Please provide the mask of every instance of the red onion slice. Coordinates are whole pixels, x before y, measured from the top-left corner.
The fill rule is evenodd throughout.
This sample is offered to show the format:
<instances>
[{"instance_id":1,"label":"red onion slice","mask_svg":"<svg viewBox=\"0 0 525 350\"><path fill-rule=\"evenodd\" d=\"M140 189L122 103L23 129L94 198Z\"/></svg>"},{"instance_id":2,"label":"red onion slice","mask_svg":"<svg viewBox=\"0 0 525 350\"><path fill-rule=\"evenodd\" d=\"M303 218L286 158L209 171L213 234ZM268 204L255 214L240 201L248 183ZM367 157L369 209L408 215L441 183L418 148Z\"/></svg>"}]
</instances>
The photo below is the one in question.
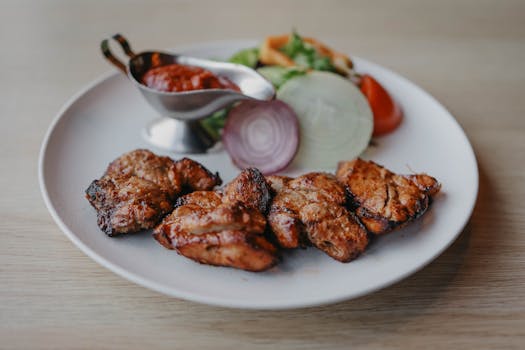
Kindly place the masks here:
<instances>
[{"instance_id":1,"label":"red onion slice","mask_svg":"<svg viewBox=\"0 0 525 350\"><path fill-rule=\"evenodd\" d=\"M265 175L273 174L287 167L293 159L298 149L299 143L299 126L296 114L286 103L277 100L267 102L255 101L246 101L239 104L229 112L224 129L222 139L225 147L235 165L241 169L249 167L256 167Z\"/></svg>"}]
</instances>

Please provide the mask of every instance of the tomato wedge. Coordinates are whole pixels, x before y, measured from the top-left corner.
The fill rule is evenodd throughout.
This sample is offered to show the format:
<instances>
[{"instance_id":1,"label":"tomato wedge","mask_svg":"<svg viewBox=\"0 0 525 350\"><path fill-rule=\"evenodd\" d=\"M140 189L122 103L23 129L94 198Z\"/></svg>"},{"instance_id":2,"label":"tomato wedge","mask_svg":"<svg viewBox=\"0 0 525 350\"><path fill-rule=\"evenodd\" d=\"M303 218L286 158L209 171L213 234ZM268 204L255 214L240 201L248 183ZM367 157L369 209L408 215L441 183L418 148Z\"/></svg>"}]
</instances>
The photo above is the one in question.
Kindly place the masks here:
<instances>
[{"instance_id":1,"label":"tomato wedge","mask_svg":"<svg viewBox=\"0 0 525 350\"><path fill-rule=\"evenodd\" d=\"M396 129L402 121L403 115L400 107L383 87L371 76L366 74L362 76L360 87L361 91L367 98L373 113L374 121L373 136L378 136L386 134Z\"/></svg>"}]
</instances>

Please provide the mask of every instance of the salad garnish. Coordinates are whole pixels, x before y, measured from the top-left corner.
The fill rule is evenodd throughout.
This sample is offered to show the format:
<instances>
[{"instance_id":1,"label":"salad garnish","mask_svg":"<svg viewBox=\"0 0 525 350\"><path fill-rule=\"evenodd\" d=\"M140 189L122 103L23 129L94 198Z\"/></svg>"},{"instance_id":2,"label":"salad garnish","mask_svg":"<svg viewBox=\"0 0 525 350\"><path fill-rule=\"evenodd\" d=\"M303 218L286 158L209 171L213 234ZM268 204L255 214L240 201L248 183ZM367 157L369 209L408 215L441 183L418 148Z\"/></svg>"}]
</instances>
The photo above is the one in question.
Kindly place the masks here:
<instances>
[{"instance_id":1,"label":"salad garnish","mask_svg":"<svg viewBox=\"0 0 525 350\"><path fill-rule=\"evenodd\" d=\"M373 77L365 73L359 75L349 57L330 48L314 38L304 37L294 31L290 34L273 36L268 36L259 47L241 50L232 56L229 61L247 66L256 70L274 85L277 91L277 97L281 102L279 109L274 102L257 104L257 109L251 103L241 108L247 102L242 102L231 110L220 111L202 122L205 128L216 138L221 138L220 129L228 125L222 135L226 148L236 165L240 167L258 166L263 172L267 169L272 172L276 169L282 169L284 159L297 153L294 163L301 167L323 167L332 166L331 160L358 157L370 143L372 136L380 136L391 132L399 126L403 117L401 108L384 87ZM297 137L291 134L295 133L293 126L288 133L272 128L256 131L252 125L248 129L243 120L248 118L251 122L263 115L272 115L271 119L283 118L285 125L290 118L290 113L284 112L282 116L277 111L286 111L285 104L292 110L299 120L299 133ZM265 154L268 145L260 145L259 155L257 146L251 145L249 151L239 149L242 145L249 146L248 137L259 137L267 142L275 142L275 150L289 139L302 139L298 150L291 151L287 148L284 156L274 154L272 159ZM237 131L235 138L242 140L232 147L231 130ZM263 158L265 167L255 161ZM273 136L269 137L269 132L276 132ZM249 130L250 135L242 135ZM247 113L243 119L242 113Z\"/></svg>"}]
</instances>

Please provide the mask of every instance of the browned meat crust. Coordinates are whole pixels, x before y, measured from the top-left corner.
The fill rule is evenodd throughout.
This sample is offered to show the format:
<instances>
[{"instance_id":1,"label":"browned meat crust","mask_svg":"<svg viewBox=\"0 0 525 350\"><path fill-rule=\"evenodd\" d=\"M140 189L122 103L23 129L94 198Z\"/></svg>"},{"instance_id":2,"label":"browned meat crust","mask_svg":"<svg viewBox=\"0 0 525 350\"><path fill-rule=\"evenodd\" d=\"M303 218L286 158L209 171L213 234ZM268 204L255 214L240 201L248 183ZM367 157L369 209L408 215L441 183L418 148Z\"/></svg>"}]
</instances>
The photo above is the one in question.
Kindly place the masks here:
<instances>
[{"instance_id":1,"label":"browned meat crust","mask_svg":"<svg viewBox=\"0 0 525 350\"><path fill-rule=\"evenodd\" d=\"M203 264L219 266L233 267L249 271L256 272L267 270L276 264L278 260L276 257L276 248L263 237L257 234L248 234L244 231L226 230L215 232L210 232L203 235L199 235L188 233L178 233L176 242L171 241L168 235L161 233L156 233L156 239L162 244L169 249L176 249L178 253L188 258Z\"/></svg>"},{"instance_id":2,"label":"browned meat crust","mask_svg":"<svg viewBox=\"0 0 525 350\"><path fill-rule=\"evenodd\" d=\"M138 177L126 175L118 177L104 176L101 179L93 181L86 192L86 197L97 211L98 216L97 218L98 224L102 231L111 236L121 233L135 232L140 230L153 228L171 209L172 205L167 194L156 184Z\"/></svg>"},{"instance_id":3,"label":"browned meat crust","mask_svg":"<svg viewBox=\"0 0 525 350\"><path fill-rule=\"evenodd\" d=\"M336 174L338 180L345 185L349 196L351 209L355 212L368 231L374 234L384 234L402 226L424 214L430 205L431 197L440 191L440 183L434 178L425 174L407 175L398 175L371 161L365 161L359 158L352 161L339 162Z\"/></svg>"},{"instance_id":4,"label":"browned meat crust","mask_svg":"<svg viewBox=\"0 0 525 350\"><path fill-rule=\"evenodd\" d=\"M227 186L224 191L197 191L179 198L174 211L163 220L161 224L157 226L154 232L154 238L167 248L176 250L180 254L198 262L212 265L233 267L251 271L263 271L275 265L278 261L278 250L264 236L266 225L266 218L260 209L264 209L267 205L269 187L265 181L261 182L262 175L255 168L242 171L240 175ZM245 193L249 189L251 193Z\"/></svg>"},{"instance_id":5,"label":"browned meat crust","mask_svg":"<svg viewBox=\"0 0 525 350\"><path fill-rule=\"evenodd\" d=\"M138 231L155 227L154 238L166 248L176 250L179 254L204 264L233 267L251 271L265 271L279 262L279 251L271 241L284 248L295 248L313 245L335 259L344 262L353 260L366 249L369 241L368 233L383 234L405 225L425 213L432 199L440 190L440 184L436 179L425 174L398 175L373 162L359 159L339 163L336 175L314 172L294 178L282 176L270 176L266 178L255 168L247 169L221 190L211 191L222 182L218 174L213 174L200 164L188 158L174 161L168 157L162 157L146 150L136 150L123 155L112 162L103 177L92 182L86 192L86 197L97 212L99 227L110 236ZM271 230L270 242L266 237L268 225Z\"/></svg>"},{"instance_id":6,"label":"browned meat crust","mask_svg":"<svg viewBox=\"0 0 525 350\"><path fill-rule=\"evenodd\" d=\"M181 176L175 167L175 163L171 158L156 155L150 151L143 149L139 149L124 154L110 163L106 171L106 175L111 176L123 176L125 175L136 176L142 179L147 180L156 184L173 199L180 193L183 184Z\"/></svg>"},{"instance_id":7,"label":"browned meat crust","mask_svg":"<svg viewBox=\"0 0 525 350\"><path fill-rule=\"evenodd\" d=\"M223 189L223 193L224 197L223 201L233 203L237 201L241 201L247 206L252 207L258 210L262 213L266 213L272 196L271 189L265 178L259 170L254 168L249 168L244 170L231 182Z\"/></svg>"},{"instance_id":8,"label":"browned meat crust","mask_svg":"<svg viewBox=\"0 0 525 350\"><path fill-rule=\"evenodd\" d=\"M275 194L281 191L286 185L289 181L293 179L293 178L285 176L275 175L270 175L272 176L267 176L266 179L267 182L270 186Z\"/></svg>"},{"instance_id":9,"label":"browned meat crust","mask_svg":"<svg viewBox=\"0 0 525 350\"><path fill-rule=\"evenodd\" d=\"M111 176L130 175L134 175L157 184L174 199L183 192L187 192L203 190L210 190L222 183L218 173L213 174L199 163L188 158L183 158L177 161L174 161L168 157L159 156L145 149L139 149L125 154L113 161L108 167L106 174Z\"/></svg>"},{"instance_id":10,"label":"browned meat crust","mask_svg":"<svg viewBox=\"0 0 525 350\"><path fill-rule=\"evenodd\" d=\"M159 156L147 150L140 149L125 154L113 161L108 167L104 176L99 180L94 180L86 191L86 198L97 211L99 227L106 233L111 236L122 233L134 232L154 227L173 207L175 201L182 191L205 190L211 189L222 182L219 176L211 173L200 164L190 159L185 158L176 162L168 157Z\"/></svg>"},{"instance_id":11,"label":"browned meat crust","mask_svg":"<svg viewBox=\"0 0 525 350\"><path fill-rule=\"evenodd\" d=\"M189 158L183 158L176 162L176 169L181 178L183 189L183 193L188 193L194 191L204 191L211 190L215 187L221 185L222 181L218 173L213 174L201 164Z\"/></svg>"},{"instance_id":12,"label":"browned meat crust","mask_svg":"<svg viewBox=\"0 0 525 350\"><path fill-rule=\"evenodd\" d=\"M343 262L351 261L364 251L368 243L367 233L354 216L345 206L346 198L344 187L338 183L333 175L325 173L309 173L294 179L277 176L271 176L266 179L277 193L271 204L268 219L271 229L279 245L284 248L294 248L311 244L320 249L333 258Z\"/></svg>"}]
</instances>

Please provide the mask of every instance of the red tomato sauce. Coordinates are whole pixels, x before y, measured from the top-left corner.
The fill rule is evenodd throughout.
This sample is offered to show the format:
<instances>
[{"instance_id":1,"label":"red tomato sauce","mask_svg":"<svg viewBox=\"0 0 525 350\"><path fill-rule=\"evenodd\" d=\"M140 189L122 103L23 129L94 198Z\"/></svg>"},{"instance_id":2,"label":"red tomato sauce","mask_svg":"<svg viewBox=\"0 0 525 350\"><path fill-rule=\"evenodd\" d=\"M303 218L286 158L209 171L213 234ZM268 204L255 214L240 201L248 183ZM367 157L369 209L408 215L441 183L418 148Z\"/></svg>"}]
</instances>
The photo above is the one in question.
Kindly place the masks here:
<instances>
[{"instance_id":1,"label":"red tomato sauce","mask_svg":"<svg viewBox=\"0 0 525 350\"><path fill-rule=\"evenodd\" d=\"M207 89L228 89L240 91L239 87L228 79L224 77L218 76L209 71L199 67L193 66L174 64L153 68L147 71L142 78L142 83L150 88L161 91L170 92L177 92L198 90Z\"/></svg>"}]
</instances>

